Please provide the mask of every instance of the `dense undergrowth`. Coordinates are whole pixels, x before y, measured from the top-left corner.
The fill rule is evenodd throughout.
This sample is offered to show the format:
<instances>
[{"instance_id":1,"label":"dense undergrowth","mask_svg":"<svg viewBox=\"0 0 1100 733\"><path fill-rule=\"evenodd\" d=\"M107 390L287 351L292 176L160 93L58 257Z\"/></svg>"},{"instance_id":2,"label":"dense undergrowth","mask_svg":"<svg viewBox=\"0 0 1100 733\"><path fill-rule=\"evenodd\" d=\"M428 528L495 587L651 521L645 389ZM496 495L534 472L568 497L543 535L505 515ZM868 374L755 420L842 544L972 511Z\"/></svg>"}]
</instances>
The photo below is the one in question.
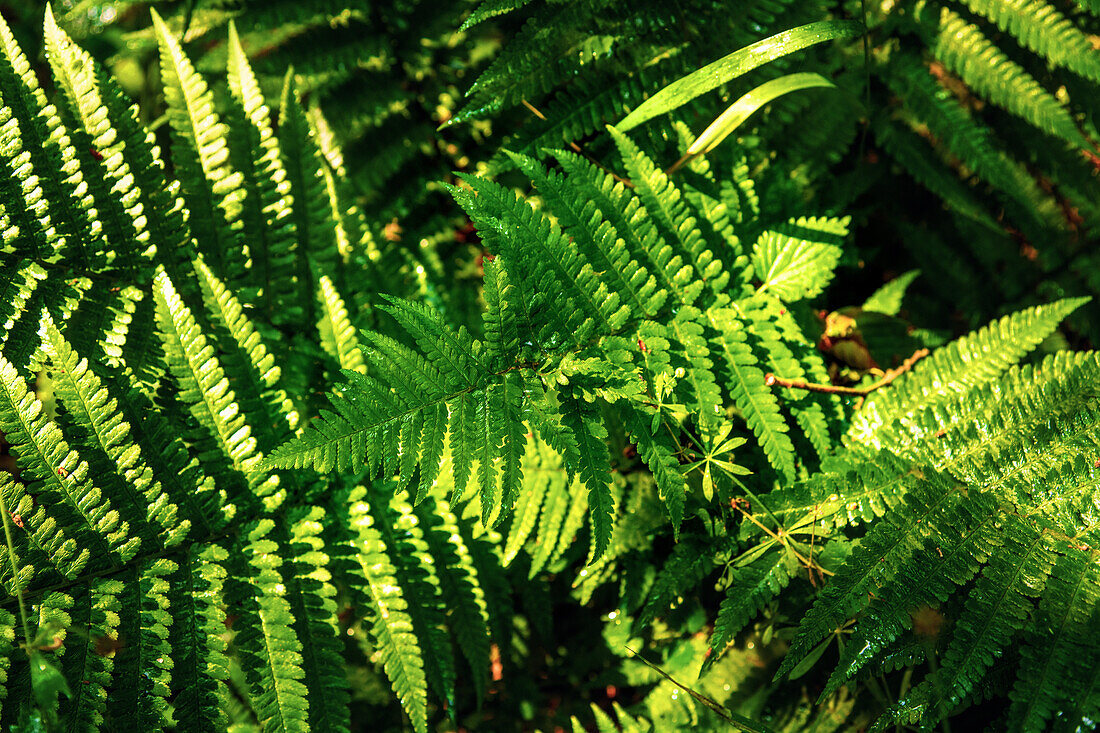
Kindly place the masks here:
<instances>
[{"instance_id":1,"label":"dense undergrowth","mask_svg":"<svg viewBox=\"0 0 1100 733\"><path fill-rule=\"evenodd\" d=\"M0 495L6 542L0 550L0 729L24 731L703 730L1091 730L1100 702L1100 358L1089 348L1096 334L1098 7L1042 0L931 2L510 0L75 1L0 7L0 431L7 446Z\"/></svg>"}]
</instances>

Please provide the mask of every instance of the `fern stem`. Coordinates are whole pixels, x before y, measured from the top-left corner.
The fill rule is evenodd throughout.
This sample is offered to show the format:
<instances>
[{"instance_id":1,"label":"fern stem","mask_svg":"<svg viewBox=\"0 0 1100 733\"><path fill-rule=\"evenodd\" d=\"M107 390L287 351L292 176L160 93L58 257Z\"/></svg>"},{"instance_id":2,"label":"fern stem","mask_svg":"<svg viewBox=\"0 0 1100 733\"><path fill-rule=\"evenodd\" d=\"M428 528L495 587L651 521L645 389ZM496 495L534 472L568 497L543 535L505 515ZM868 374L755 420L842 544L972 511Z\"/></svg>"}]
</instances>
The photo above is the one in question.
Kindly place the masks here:
<instances>
[{"instance_id":1,"label":"fern stem","mask_svg":"<svg viewBox=\"0 0 1100 733\"><path fill-rule=\"evenodd\" d=\"M737 715L716 701L681 683L655 664L651 662L631 647L624 645L627 650L639 660L666 680L671 683L714 712L725 721L731 723L739 729L751 733L764 733L768 729L759 725L753 720Z\"/></svg>"},{"instance_id":2,"label":"fern stem","mask_svg":"<svg viewBox=\"0 0 1100 733\"><path fill-rule=\"evenodd\" d=\"M836 385L811 383L801 379L784 379L771 373L765 374L765 383L769 386L777 385L783 387L822 393L864 397L874 391L886 386L903 374L913 368L918 361L930 353L928 349L923 348L916 351L898 367L887 371L882 378L873 384L861 387L848 387Z\"/></svg>"}]
</instances>

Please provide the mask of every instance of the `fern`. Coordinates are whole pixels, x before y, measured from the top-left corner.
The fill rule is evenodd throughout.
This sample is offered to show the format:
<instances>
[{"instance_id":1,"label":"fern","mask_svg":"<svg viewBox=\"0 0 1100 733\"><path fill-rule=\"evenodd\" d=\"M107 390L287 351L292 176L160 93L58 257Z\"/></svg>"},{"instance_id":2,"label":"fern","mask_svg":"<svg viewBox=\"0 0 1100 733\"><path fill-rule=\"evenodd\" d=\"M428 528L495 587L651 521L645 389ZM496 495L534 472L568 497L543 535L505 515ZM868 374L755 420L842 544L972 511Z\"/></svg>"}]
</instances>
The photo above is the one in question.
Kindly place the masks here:
<instances>
[{"instance_id":1,"label":"fern","mask_svg":"<svg viewBox=\"0 0 1100 733\"><path fill-rule=\"evenodd\" d=\"M172 149L173 162L181 182L184 201L190 214L189 224L196 241L205 244L199 251L215 265L215 269L234 281L242 276L243 263L235 260L243 250L239 243L240 190L241 176L230 167L225 127L213 108L213 96L159 16L153 10L153 20L159 41L169 121L174 134Z\"/></svg>"},{"instance_id":2,"label":"fern","mask_svg":"<svg viewBox=\"0 0 1100 733\"><path fill-rule=\"evenodd\" d=\"M971 10L988 18L1000 28L1014 35L1023 46L1041 55L1056 66L1062 66L1095 81L1100 73L1095 53L1083 33L1072 25L1068 19L1045 3L1039 2L1008 3L997 0L972 0L966 4Z\"/></svg>"},{"instance_id":3,"label":"fern","mask_svg":"<svg viewBox=\"0 0 1100 733\"><path fill-rule=\"evenodd\" d=\"M1041 306L1014 314L951 344L921 366L895 390L886 393L881 397L872 398L849 429L850 437L875 445L872 435L876 425L890 422L901 414L938 399L938 392L966 390L994 378L1042 341L1071 312L1085 302L1079 299L1070 299L1048 306Z\"/></svg>"},{"instance_id":4,"label":"fern","mask_svg":"<svg viewBox=\"0 0 1100 733\"><path fill-rule=\"evenodd\" d=\"M914 441L909 449L893 442L903 457L885 472L906 485L900 500L894 500L807 616L783 669L788 670L824 635L856 610L864 613L825 691L834 689L910 631L934 644L944 644L941 672L933 673L887 714L894 720L932 722L944 718L973 693L995 659L1022 628L1028 641L1051 653L1050 626L1038 627L1030 599L1037 597L1044 608L1059 597L1047 599L1045 586L1056 565L1063 569L1090 556L1092 531L1087 515L1079 515L1093 468L1081 458L1065 457L1068 446L1092 445L1093 398L1078 387L1095 368L1093 358L1074 360L1049 357L1036 367L1013 368L1004 376L957 387L958 392L944 404L913 405L906 423L934 429L928 434L959 433L946 439L953 449L945 453ZM1017 680L1015 696L1027 689L1049 703L1054 693L1030 672ZM963 603L948 634L943 602L961 593ZM942 350L941 364L967 347L968 338ZM984 351L1009 356L1017 347L1010 339ZM1052 668L1075 676L1072 663L1045 656ZM985 427L975 431L959 411L974 409L968 418ZM1043 712L1026 727L1041 727ZM999 401L981 401L999 390ZM871 458L878 466L889 465L880 456ZM1057 581L1050 592L1065 594ZM1026 651L1023 658L1036 660L1035 651ZM1058 317L1078 304L1066 303ZM839 501L850 500L843 489Z\"/></svg>"},{"instance_id":5,"label":"fern","mask_svg":"<svg viewBox=\"0 0 1100 733\"><path fill-rule=\"evenodd\" d=\"M1081 152L1091 150L1094 124L1086 80L1094 79L1096 52L1086 44L1091 22L1082 14L1041 1L1031 3L977 2L949 8L938 2L871 3L861 15L869 27L867 59L856 42L842 54L806 53L803 67L824 73L870 103L877 146L867 164L857 169L843 151L867 148L867 139L854 133L857 111L839 112L836 105L779 102L772 117L788 116L782 124L767 118L745 133L750 137L760 130L780 156L787 149L810 185L843 210L858 197L873 197L895 212L889 227L904 232L914 209L889 201L905 192L868 188L879 155L903 167L950 209L1000 234L1020 237L1040 252L1040 268L1051 292L1078 292L1089 267L1062 264L1076 252L1075 240L1096 225L1090 212L1095 185ZM797 24L846 12L839 5L806 3L760 2L724 14L705 2L679 5L679 17L691 19L676 26L661 6L585 3L569 9L536 4L503 5L469 17L485 27L503 12L519 30L468 92L467 107L450 121L521 119L525 126L513 135L511 148L533 156L543 147L568 145L600 157L602 145L594 140L602 125L665 93L661 88L696 69L714 68L734 48L780 31L797 32ZM742 91L774 77L785 64L781 59L773 72L761 69L676 113L690 124L712 118ZM934 227L967 256L1012 262L1012 245L961 235L947 221ZM1030 133L1036 128L1065 142L1050 144L1051 153L1032 153ZM825 144L791 145L789 137L804 139L827 127ZM489 170L502 171L513 162L496 155ZM1022 306L1024 289L1008 295L1012 307ZM952 290L933 281L943 299L952 298ZM832 186L833 171L840 171L844 185Z\"/></svg>"},{"instance_id":6,"label":"fern","mask_svg":"<svg viewBox=\"0 0 1100 733\"><path fill-rule=\"evenodd\" d=\"M544 203L562 214L554 221L499 185L470 176L455 195L480 227L495 259L487 267L486 343L474 339L463 329L454 330L430 308L392 299L385 308L417 344L416 351L377 333L368 335L367 376L349 375L348 386L332 397L332 408L302 436L274 451L267 465L398 473L406 486L419 466L421 477L433 477L443 451L444 433L452 456L454 496L461 498L476 460L483 520L502 519L518 498L527 419L587 487L596 558L602 554L611 536L613 520L605 426L598 405L625 401L652 418L654 433L664 418L652 410L653 400L671 400L686 405L703 434L713 431L719 419L723 380L769 459L791 477L794 471L794 449L786 435L787 426L745 334L748 327L723 289L730 278L693 224L689 200L622 135L618 139L630 170L651 180L633 200L604 175L562 153L569 174L549 172L533 159L515 155L512 160L546 192ZM657 477L675 527L683 519L685 486L674 443L647 438L645 417L633 427L643 458ZM826 220L800 219L796 230L840 236L845 230ZM591 185L613 197L582 203ZM654 225L644 213L657 206L665 223ZM598 204L604 199L616 206L615 214L605 215ZM664 275L659 280L641 263L653 263ZM633 252L615 226L626 225ZM682 304L671 318L673 302ZM571 187L575 175L582 188Z\"/></svg>"},{"instance_id":7,"label":"fern","mask_svg":"<svg viewBox=\"0 0 1100 733\"><path fill-rule=\"evenodd\" d=\"M4 151L23 181L1 195L8 229L4 264L8 327L1 360L0 427L19 459L19 481L3 477L4 500L12 515L11 561L0 574L9 598L30 599L42 612L41 632L68 644L56 657L38 650L53 638L37 638L29 617L17 644L14 629L0 665L16 671L12 714L94 730L135 724L144 729L221 730L245 710L265 730L350 730L338 598L363 597L362 613L383 613L374 635L397 694L419 730L427 729L429 677L415 672L421 647L442 651L453 633L479 678L489 666L489 633L484 592L468 550L449 541L462 523L436 499L418 508L429 535L409 526L401 537L391 534L404 521L416 521L409 505L363 504L338 481L260 470L268 451L295 434L301 407L287 396L307 371L298 360L286 371L277 362L286 355L280 330L303 322L293 313L277 314L287 294L306 291L325 317L297 337L321 355L329 347L339 367L365 367L347 306L329 274L311 275L339 261L334 239L322 247L298 227L354 215L341 201L334 172L324 167L317 126L289 95L284 100L289 148L274 135L257 81L238 47L229 71L242 137L234 137L214 112L213 97L164 23L157 18L178 181L168 178L158 150L114 84L46 15L47 48L63 97L61 110L49 105L5 25L0 79L11 144ZM29 374L49 373L56 414L28 387ZM453 707L456 675L432 673L433 694ZM246 251L237 237L245 220L265 244ZM365 530L373 521L386 530L387 544ZM397 580L374 566L392 556ZM462 613L443 621L443 603L457 603ZM52 678L78 694L44 691ZM73 137L100 147L80 154ZM325 509L303 499L331 495ZM243 161L247 176L231 171L231 161ZM287 267L293 257L310 270ZM443 590L425 595L433 581ZM299 203L308 218L293 216Z\"/></svg>"},{"instance_id":8,"label":"fern","mask_svg":"<svg viewBox=\"0 0 1100 733\"><path fill-rule=\"evenodd\" d=\"M364 718L380 729L528 725L622 730L833 729L946 724L962 712L1012 730L1084 725L1096 716L1095 599L1096 355L1066 350L1095 330L1083 293L1095 288L1087 242L1095 222L1092 17L1042 2L869 3L863 39L839 4L785 0L651 2L258 2L162 3L149 16L123 3L67 5L62 24L84 34L116 23L128 48L110 61L131 88L135 59L157 55L160 75L139 104L45 12L45 69L15 43L34 34L0 24L0 430L16 461L0 478L7 552L0 566L0 725L16 729L353 731ZM839 42L707 81L705 92L628 131L607 124L657 108L662 88L760 38L822 20L848 29ZM746 94L777 88L793 72L843 90L845 104L813 96L773 100L715 148L690 135ZM911 255L928 275L903 274L865 299L858 267L872 270L870 292ZM958 340L907 322L961 325L1014 311ZM844 361L862 349L888 372ZM858 324L844 336L821 333L839 318Z\"/></svg>"},{"instance_id":9,"label":"fern","mask_svg":"<svg viewBox=\"0 0 1100 733\"><path fill-rule=\"evenodd\" d=\"M965 22L962 17L943 7L934 51L950 70L956 73L973 88L991 101L1026 119L1038 128L1062 138L1078 147L1086 147L1088 143L1079 131L1067 110L1019 65L1013 62L973 25Z\"/></svg>"}]
</instances>

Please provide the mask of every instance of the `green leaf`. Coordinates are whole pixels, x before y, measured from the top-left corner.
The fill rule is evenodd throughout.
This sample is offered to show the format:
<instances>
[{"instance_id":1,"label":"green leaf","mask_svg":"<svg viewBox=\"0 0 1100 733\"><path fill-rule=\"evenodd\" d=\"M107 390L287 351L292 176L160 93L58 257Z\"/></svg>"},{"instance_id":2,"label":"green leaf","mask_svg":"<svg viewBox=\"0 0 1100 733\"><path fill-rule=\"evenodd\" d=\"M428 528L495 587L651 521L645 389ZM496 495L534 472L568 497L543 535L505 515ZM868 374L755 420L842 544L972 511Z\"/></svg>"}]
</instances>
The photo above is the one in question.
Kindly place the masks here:
<instances>
[{"instance_id":1,"label":"green leaf","mask_svg":"<svg viewBox=\"0 0 1100 733\"><path fill-rule=\"evenodd\" d=\"M687 150L687 155L692 156L706 154L712 150L758 110L779 97L798 91L815 88L836 88L832 82L818 74L810 72L801 72L783 76L764 83L742 96L712 122Z\"/></svg>"},{"instance_id":2,"label":"green leaf","mask_svg":"<svg viewBox=\"0 0 1100 733\"><path fill-rule=\"evenodd\" d=\"M833 641L833 637L829 636L815 647L796 665L791 670L788 675L789 680L795 680L805 675L818 661Z\"/></svg>"},{"instance_id":3,"label":"green leaf","mask_svg":"<svg viewBox=\"0 0 1100 733\"><path fill-rule=\"evenodd\" d=\"M791 302L813 297L821 293L832 278L842 250L836 243L833 235L810 231L809 227L795 226L778 230L768 230L761 235L753 248L752 261L756 275L762 282L757 292L769 291L782 300ZM838 224L846 231L846 221Z\"/></svg>"},{"instance_id":4,"label":"green leaf","mask_svg":"<svg viewBox=\"0 0 1100 733\"><path fill-rule=\"evenodd\" d=\"M803 25L766 38L736 51L681 78L662 89L636 108L617 125L618 129L625 132L649 120L679 107L693 99L774 60L825 41L847 39L859 36L864 30L862 23L850 20L827 20Z\"/></svg>"},{"instance_id":5,"label":"green leaf","mask_svg":"<svg viewBox=\"0 0 1100 733\"><path fill-rule=\"evenodd\" d=\"M920 275L920 270L910 270L878 288L862 305L862 310L880 313L887 315L895 316L901 308L903 298L909 285Z\"/></svg>"}]
</instances>

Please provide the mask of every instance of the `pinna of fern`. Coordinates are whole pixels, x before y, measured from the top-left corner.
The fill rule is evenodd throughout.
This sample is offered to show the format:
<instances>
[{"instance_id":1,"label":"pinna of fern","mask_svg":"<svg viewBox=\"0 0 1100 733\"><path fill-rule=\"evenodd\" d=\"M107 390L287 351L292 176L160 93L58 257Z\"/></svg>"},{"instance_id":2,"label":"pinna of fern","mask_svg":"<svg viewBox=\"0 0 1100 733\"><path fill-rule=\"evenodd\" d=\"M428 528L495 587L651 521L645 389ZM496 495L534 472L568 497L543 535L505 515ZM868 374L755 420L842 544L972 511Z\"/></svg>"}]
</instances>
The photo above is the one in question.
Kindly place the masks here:
<instances>
[{"instance_id":1,"label":"pinna of fern","mask_svg":"<svg viewBox=\"0 0 1100 733\"><path fill-rule=\"evenodd\" d=\"M288 329L335 365L355 369L353 314L338 291L342 262L363 259L369 240L317 240L325 216L345 234L357 231L357 210L344 199L334 171L318 163L319 132L291 93L284 95L283 138L275 136L243 53L235 53L229 75L246 127L231 136L210 104L210 92L165 27L158 24L178 180L169 176L159 150L112 79L65 35L46 11L47 54L61 93L52 106L5 25L0 21L0 109L7 136L0 155L9 171L0 194L5 220L2 268L8 321L0 354L0 427L18 459L19 476L0 479L9 542L0 576L11 610L0 614L6 682L0 721L5 726L61 723L87 729L223 729L232 722L252 722L264 730L349 730L349 696L340 639L349 620L362 621L364 642L378 651L381 667L415 730L426 731L433 704L453 710L459 685L453 646L457 646L476 695L483 695L489 662L489 615L479 577L502 573L485 538L472 536L437 493L422 497L415 508L400 495L354 482L264 469L265 454L294 434L302 410L300 383L321 372L287 356L279 330ZM317 312L285 311L275 318L280 297L305 291ZM50 374L57 414L47 408L28 381L39 372ZM256 235L254 248L238 249L244 229ZM340 603L353 611L342 621Z\"/></svg>"}]
</instances>

